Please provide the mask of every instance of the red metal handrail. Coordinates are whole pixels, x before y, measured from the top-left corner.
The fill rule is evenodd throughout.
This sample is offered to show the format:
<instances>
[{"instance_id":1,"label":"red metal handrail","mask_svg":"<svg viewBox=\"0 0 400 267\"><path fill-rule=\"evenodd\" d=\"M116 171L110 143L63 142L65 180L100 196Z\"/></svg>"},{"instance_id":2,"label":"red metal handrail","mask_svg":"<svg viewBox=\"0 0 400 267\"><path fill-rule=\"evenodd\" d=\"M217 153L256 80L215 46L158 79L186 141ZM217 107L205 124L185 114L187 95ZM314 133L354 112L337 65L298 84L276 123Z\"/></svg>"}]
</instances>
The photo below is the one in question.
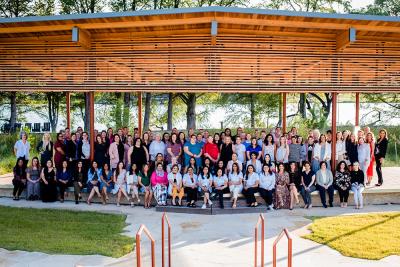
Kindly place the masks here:
<instances>
[{"instance_id":1,"label":"red metal handrail","mask_svg":"<svg viewBox=\"0 0 400 267\"><path fill-rule=\"evenodd\" d=\"M261 223L261 266L263 267L264 265L264 248L265 230L265 220L263 215L261 213L258 218L258 220L255 227L254 233L255 249L254 266L257 267L258 261L258 244L257 246L258 238L258 229Z\"/></svg>"},{"instance_id":2,"label":"red metal handrail","mask_svg":"<svg viewBox=\"0 0 400 267\"><path fill-rule=\"evenodd\" d=\"M284 235L287 237L288 241L288 267L292 267L292 238L290 235L289 231L285 228L286 229L283 229L276 239L273 244L273 267L276 267L277 263L276 261L277 253L277 245L281 239Z\"/></svg>"},{"instance_id":3,"label":"red metal handrail","mask_svg":"<svg viewBox=\"0 0 400 267\"><path fill-rule=\"evenodd\" d=\"M167 214L164 212L162 216L161 224L162 230L162 267L165 267L165 222L167 223L168 229L168 266L171 267L171 225L168 218Z\"/></svg>"},{"instance_id":4,"label":"red metal handrail","mask_svg":"<svg viewBox=\"0 0 400 267\"><path fill-rule=\"evenodd\" d=\"M136 249L137 263L137 267L141 267L141 237L142 233L145 233L148 238L150 239L151 243L151 257L152 267L155 267L155 241L148 229L147 229L145 225L142 224L139 229L136 235Z\"/></svg>"}]
</instances>

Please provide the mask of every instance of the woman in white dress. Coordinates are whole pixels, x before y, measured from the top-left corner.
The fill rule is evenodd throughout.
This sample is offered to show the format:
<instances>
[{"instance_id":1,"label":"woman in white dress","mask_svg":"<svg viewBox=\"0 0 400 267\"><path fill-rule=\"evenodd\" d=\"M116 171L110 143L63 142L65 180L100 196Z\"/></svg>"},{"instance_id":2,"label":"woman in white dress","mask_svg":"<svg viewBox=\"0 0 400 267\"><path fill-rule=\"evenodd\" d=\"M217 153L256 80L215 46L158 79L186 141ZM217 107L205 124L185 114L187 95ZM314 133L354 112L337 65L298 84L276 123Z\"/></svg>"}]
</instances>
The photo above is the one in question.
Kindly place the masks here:
<instances>
[{"instance_id":1,"label":"woman in white dress","mask_svg":"<svg viewBox=\"0 0 400 267\"><path fill-rule=\"evenodd\" d=\"M228 173L229 187L232 197L232 203L233 201L232 207L235 208L237 207L237 199L240 192L242 192L243 188L243 175L237 163L233 163L232 166L231 171Z\"/></svg>"},{"instance_id":2,"label":"woman in white dress","mask_svg":"<svg viewBox=\"0 0 400 267\"><path fill-rule=\"evenodd\" d=\"M133 199L136 198L139 205L140 201L140 200L138 192L138 181L137 168L135 163L130 166L129 172L126 173L126 178L127 186L126 191L129 196L130 192L132 197L131 200L131 206L135 206L134 205Z\"/></svg>"},{"instance_id":3,"label":"woman in white dress","mask_svg":"<svg viewBox=\"0 0 400 267\"><path fill-rule=\"evenodd\" d=\"M212 201L210 199L210 192L212 192L212 186L213 180L211 176L210 171L208 166L204 166L202 169L202 170L198 177L198 185L200 189L203 193L204 194L203 199L204 202L202 206L202 209L205 209L207 206L207 202L210 207L212 205Z\"/></svg>"},{"instance_id":4,"label":"woman in white dress","mask_svg":"<svg viewBox=\"0 0 400 267\"><path fill-rule=\"evenodd\" d=\"M117 164L117 168L114 172L114 185L113 194L117 194L117 204L118 208L120 205L120 201L122 193L126 198L129 203L130 199L126 191L127 182L126 181L126 171L124 165L125 164L121 161ZM132 207L133 206L133 202L131 202Z\"/></svg>"},{"instance_id":5,"label":"woman in white dress","mask_svg":"<svg viewBox=\"0 0 400 267\"><path fill-rule=\"evenodd\" d=\"M271 161L275 161L276 146L275 146L272 134L268 134L265 139L265 141L262 146L262 152L264 159L267 154L269 154L270 155Z\"/></svg>"}]
</instances>

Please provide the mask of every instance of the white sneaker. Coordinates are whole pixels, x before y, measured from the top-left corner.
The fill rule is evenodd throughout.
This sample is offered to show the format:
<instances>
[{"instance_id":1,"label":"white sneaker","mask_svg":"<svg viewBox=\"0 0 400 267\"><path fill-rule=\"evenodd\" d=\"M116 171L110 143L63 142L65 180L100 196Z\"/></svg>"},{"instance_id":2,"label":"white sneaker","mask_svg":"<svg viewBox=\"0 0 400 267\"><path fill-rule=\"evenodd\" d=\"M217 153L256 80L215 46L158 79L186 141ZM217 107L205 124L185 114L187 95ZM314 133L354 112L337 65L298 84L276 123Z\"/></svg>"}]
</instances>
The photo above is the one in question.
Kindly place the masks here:
<instances>
[{"instance_id":1,"label":"white sneaker","mask_svg":"<svg viewBox=\"0 0 400 267\"><path fill-rule=\"evenodd\" d=\"M134 202L133 201L130 203L131 207L134 207Z\"/></svg>"},{"instance_id":2,"label":"white sneaker","mask_svg":"<svg viewBox=\"0 0 400 267\"><path fill-rule=\"evenodd\" d=\"M117 207L120 207L120 203L117 203Z\"/></svg>"},{"instance_id":3,"label":"white sneaker","mask_svg":"<svg viewBox=\"0 0 400 267\"><path fill-rule=\"evenodd\" d=\"M274 209L272 204L271 206L270 204L269 209L273 211Z\"/></svg>"},{"instance_id":4,"label":"white sneaker","mask_svg":"<svg viewBox=\"0 0 400 267\"><path fill-rule=\"evenodd\" d=\"M201 208L204 209L206 209L206 204L203 204Z\"/></svg>"},{"instance_id":5,"label":"white sneaker","mask_svg":"<svg viewBox=\"0 0 400 267\"><path fill-rule=\"evenodd\" d=\"M208 203L210 206L213 205L212 201L210 200L209 199Z\"/></svg>"}]
</instances>

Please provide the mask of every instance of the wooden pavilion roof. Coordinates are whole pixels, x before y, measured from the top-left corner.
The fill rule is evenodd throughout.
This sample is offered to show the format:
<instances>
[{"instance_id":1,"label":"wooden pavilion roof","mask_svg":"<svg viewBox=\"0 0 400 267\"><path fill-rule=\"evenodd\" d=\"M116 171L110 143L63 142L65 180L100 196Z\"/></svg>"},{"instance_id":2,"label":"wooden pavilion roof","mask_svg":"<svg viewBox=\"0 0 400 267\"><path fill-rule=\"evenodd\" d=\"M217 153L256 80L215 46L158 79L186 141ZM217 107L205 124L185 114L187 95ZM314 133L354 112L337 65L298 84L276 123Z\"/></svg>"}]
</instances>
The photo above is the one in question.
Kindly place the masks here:
<instances>
[{"instance_id":1,"label":"wooden pavilion roof","mask_svg":"<svg viewBox=\"0 0 400 267\"><path fill-rule=\"evenodd\" d=\"M312 13L217 7L161 10L115 13L105 13L0 19L0 91L95 91L210 92L320 92L400 92L400 17Z\"/></svg>"}]
</instances>

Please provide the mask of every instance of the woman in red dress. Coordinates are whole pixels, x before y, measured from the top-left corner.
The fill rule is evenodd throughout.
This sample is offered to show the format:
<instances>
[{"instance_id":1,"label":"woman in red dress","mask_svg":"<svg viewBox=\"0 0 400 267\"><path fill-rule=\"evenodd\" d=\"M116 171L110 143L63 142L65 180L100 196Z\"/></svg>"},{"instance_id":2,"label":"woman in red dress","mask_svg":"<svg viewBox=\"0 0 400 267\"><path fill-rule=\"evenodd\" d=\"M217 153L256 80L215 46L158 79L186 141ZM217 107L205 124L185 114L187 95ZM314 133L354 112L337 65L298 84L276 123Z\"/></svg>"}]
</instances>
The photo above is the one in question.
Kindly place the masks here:
<instances>
[{"instance_id":1,"label":"woman in red dress","mask_svg":"<svg viewBox=\"0 0 400 267\"><path fill-rule=\"evenodd\" d=\"M375 145L374 137L372 132L369 132L366 136L366 142L369 144L371 153L370 158L371 158L370 163L367 170L367 184L365 185L369 186L373 177L373 172L375 159L374 155Z\"/></svg>"}]
</instances>

